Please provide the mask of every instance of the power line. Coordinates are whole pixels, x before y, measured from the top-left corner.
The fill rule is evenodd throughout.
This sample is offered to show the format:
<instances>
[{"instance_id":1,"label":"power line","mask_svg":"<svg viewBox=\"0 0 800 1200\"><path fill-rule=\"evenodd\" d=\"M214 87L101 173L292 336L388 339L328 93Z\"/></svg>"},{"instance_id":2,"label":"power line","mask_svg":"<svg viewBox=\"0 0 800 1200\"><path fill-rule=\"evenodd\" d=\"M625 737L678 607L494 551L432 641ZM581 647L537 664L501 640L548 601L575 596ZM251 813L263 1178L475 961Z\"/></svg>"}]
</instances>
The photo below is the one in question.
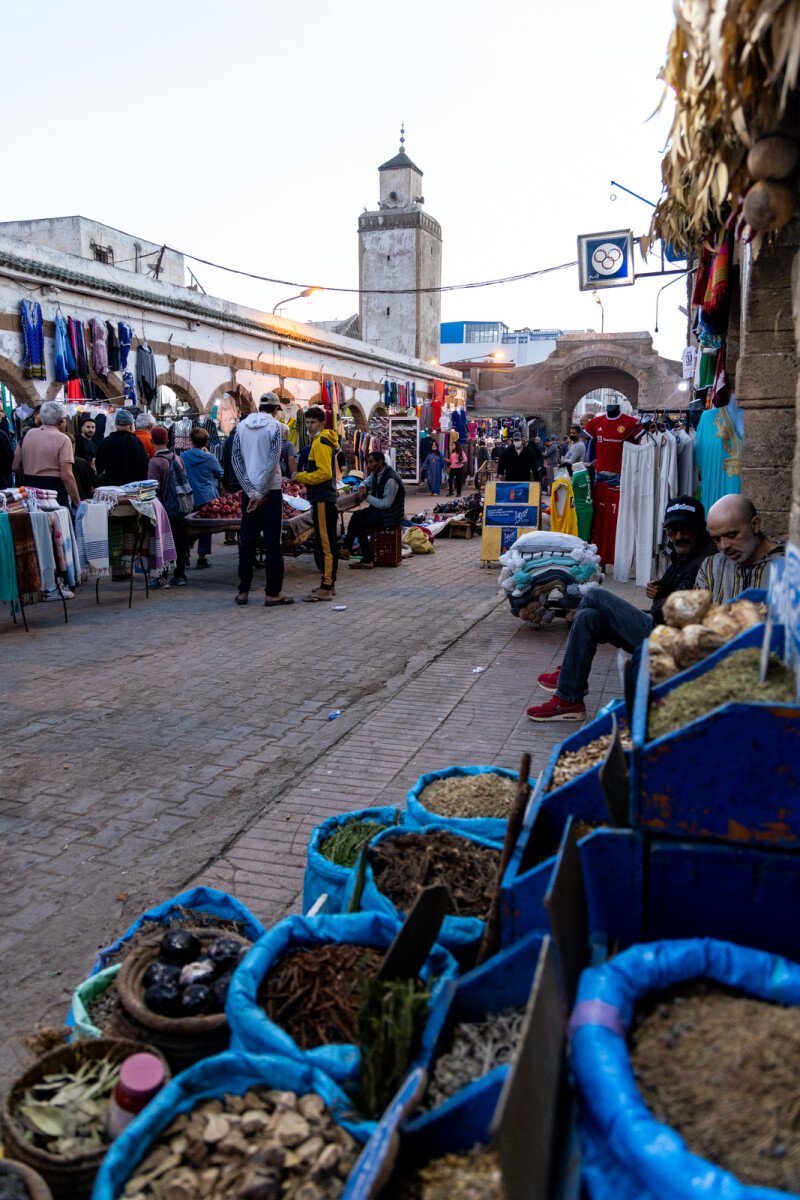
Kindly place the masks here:
<instances>
[{"instance_id":1,"label":"power line","mask_svg":"<svg viewBox=\"0 0 800 1200\"><path fill-rule=\"evenodd\" d=\"M321 287L323 291L360 295L376 294L381 295L398 295L428 293L439 293L487 287L520 281L578 266L576 261L568 262L549 267L488 280L436 287L393 289L366 289L337 287L270 277L227 266L181 251L169 246L163 248L185 258L212 268L255 280L303 290L308 288Z\"/></svg>"}]
</instances>

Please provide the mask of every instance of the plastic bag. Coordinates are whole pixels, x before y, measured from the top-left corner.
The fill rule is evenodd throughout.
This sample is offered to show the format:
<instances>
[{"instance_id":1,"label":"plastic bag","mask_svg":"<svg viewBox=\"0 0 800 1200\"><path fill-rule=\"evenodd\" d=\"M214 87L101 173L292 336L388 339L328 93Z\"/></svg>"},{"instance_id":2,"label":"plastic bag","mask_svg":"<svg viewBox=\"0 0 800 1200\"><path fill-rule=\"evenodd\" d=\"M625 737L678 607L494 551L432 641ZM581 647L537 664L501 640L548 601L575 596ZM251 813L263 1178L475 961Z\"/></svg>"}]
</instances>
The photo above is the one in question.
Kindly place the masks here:
<instances>
[{"instance_id":1,"label":"plastic bag","mask_svg":"<svg viewBox=\"0 0 800 1200\"><path fill-rule=\"evenodd\" d=\"M473 955L482 938L485 922L482 918L448 915L444 918L437 941L452 953L456 959L468 961ZM398 919L401 915L392 901L379 890L375 882L372 867L367 863L360 907L362 912L376 911ZM455 832L438 822L428 824L423 831L405 827L385 830L373 841L372 846L390 837L401 837L406 833L442 831L450 833ZM457 834L480 845L488 846L496 850L502 849L497 842L472 834ZM343 907L348 908L355 887L356 877L355 871L347 885Z\"/></svg>"},{"instance_id":2,"label":"plastic bag","mask_svg":"<svg viewBox=\"0 0 800 1200\"><path fill-rule=\"evenodd\" d=\"M500 843L504 841L507 825L507 818L484 817L478 818L450 817L439 814L426 807L421 797L426 787L438 780L456 777L492 773L517 781L519 773L507 769L493 766L453 766L442 770L428 773L420 777L407 796L408 812L413 821L423 828L434 823L455 833L472 834ZM536 779L529 780L532 792L536 785Z\"/></svg>"},{"instance_id":3,"label":"plastic bag","mask_svg":"<svg viewBox=\"0 0 800 1200\"><path fill-rule=\"evenodd\" d=\"M229 989L226 1011L232 1039L231 1047L247 1054L275 1054L306 1061L339 1081L357 1078L360 1066L360 1051L357 1045L341 1043L321 1046L305 1051L279 1026L269 1019L257 999L263 980L288 950L321 943L358 944L387 949L400 927L399 919L376 912L311 917L288 916L256 944L235 972ZM432 1018L442 1003L450 981L457 975L457 963L443 947L435 944L420 975L424 982L434 979L430 1003ZM429 1019L415 1065L428 1065L432 1053L434 1033Z\"/></svg>"},{"instance_id":4,"label":"plastic bag","mask_svg":"<svg viewBox=\"0 0 800 1200\"><path fill-rule=\"evenodd\" d=\"M95 974L109 964L108 959L147 922L164 922L174 908L189 908L208 913L226 920L243 922L245 936L254 941L264 935L266 929L247 908L233 896L215 889L201 886L190 889L146 911L118 938L99 953L92 968L91 974Z\"/></svg>"},{"instance_id":5,"label":"plastic bag","mask_svg":"<svg viewBox=\"0 0 800 1200\"><path fill-rule=\"evenodd\" d=\"M426 554L435 553L435 549L434 545L425 532L425 531L417 527L412 527L407 530L402 539L402 543L410 547L413 553L418 554Z\"/></svg>"},{"instance_id":6,"label":"plastic bag","mask_svg":"<svg viewBox=\"0 0 800 1200\"><path fill-rule=\"evenodd\" d=\"M583 971L570 1024L572 1073L581 1103L580 1132L583 1151L582 1172L592 1200L767 1200L785 1196L784 1192L742 1185L731 1173L689 1152L679 1133L655 1120L641 1098L633 1073L626 1039L638 998L695 977L707 977L766 1001L786 1005L800 1005L800 964L775 955L708 938L671 940L632 946L602 966Z\"/></svg>"},{"instance_id":7,"label":"plastic bag","mask_svg":"<svg viewBox=\"0 0 800 1200\"><path fill-rule=\"evenodd\" d=\"M302 1094L313 1090L323 1098L337 1121L359 1142L365 1143L375 1128L375 1122L360 1121L352 1112L352 1105L343 1092L323 1073L302 1062L272 1056L248 1057L230 1051L196 1064L171 1080L111 1146L96 1178L91 1200L115 1200L122 1195L126 1183L158 1137L180 1113L191 1111L199 1102L228 1093L243 1094L248 1088L260 1084L270 1088L293 1091Z\"/></svg>"},{"instance_id":8,"label":"plastic bag","mask_svg":"<svg viewBox=\"0 0 800 1200\"><path fill-rule=\"evenodd\" d=\"M122 966L118 963L92 975L79 986L73 995L70 1013L70 1018L75 1027L71 1039L102 1037L102 1031L92 1023L88 1009L92 1001L110 986Z\"/></svg>"},{"instance_id":9,"label":"plastic bag","mask_svg":"<svg viewBox=\"0 0 800 1200\"><path fill-rule=\"evenodd\" d=\"M333 863L321 853L320 847L333 835L339 827L353 820L369 821L381 824L392 825L398 823L398 819L407 825L401 810L391 807L376 807L357 810L328 818L314 829L309 842L303 892L303 909L306 913L323 893L328 895L324 910L326 914L336 914L342 910L342 902L349 875L356 868L347 868Z\"/></svg>"}]
</instances>

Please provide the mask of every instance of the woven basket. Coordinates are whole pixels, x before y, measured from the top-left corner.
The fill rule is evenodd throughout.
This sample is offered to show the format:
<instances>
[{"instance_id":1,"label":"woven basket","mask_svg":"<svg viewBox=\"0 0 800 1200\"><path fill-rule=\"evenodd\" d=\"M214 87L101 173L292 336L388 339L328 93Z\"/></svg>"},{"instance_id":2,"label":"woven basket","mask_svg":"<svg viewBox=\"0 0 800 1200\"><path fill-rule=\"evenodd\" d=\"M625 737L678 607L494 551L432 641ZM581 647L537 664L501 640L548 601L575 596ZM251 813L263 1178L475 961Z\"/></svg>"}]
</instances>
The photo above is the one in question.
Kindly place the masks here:
<instances>
[{"instance_id":1,"label":"woven basket","mask_svg":"<svg viewBox=\"0 0 800 1200\"><path fill-rule=\"evenodd\" d=\"M229 1046L230 1032L224 1013L196 1017L174 1018L153 1013L144 1002L144 974L150 964L158 958L164 932L140 943L126 958L116 980L119 1004L111 1026L115 1034L156 1046L176 1073L202 1059L221 1052ZM251 942L227 930L211 928L193 928L188 930L198 938L204 950L218 937L231 938L249 948Z\"/></svg>"},{"instance_id":2,"label":"woven basket","mask_svg":"<svg viewBox=\"0 0 800 1200\"><path fill-rule=\"evenodd\" d=\"M28 1191L31 1200L53 1200L52 1192L40 1175L29 1167L22 1163L4 1159L0 1164L0 1185L4 1178L16 1177L23 1182Z\"/></svg>"},{"instance_id":3,"label":"woven basket","mask_svg":"<svg viewBox=\"0 0 800 1200\"><path fill-rule=\"evenodd\" d=\"M12 1113L23 1092L46 1075L66 1069L73 1070L86 1060L96 1060L109 1056L118 1061L145 1050L158 1055L167 1067L167 1063L157 1049L132 1041L102 1038L82 1040L56 1048L42 1056L13 1082L0 1113L0 1126L4 1148L8 1158L33 1169L45 1182L49 1191L34 1193L30 1184L32 1200L44 1199L52 1193L53 1200L90 1200L95 1177L107 1150L104 1146L70 1158L61 1157L34 1146L22 1136Z\"/></svg>"}]
</instances>

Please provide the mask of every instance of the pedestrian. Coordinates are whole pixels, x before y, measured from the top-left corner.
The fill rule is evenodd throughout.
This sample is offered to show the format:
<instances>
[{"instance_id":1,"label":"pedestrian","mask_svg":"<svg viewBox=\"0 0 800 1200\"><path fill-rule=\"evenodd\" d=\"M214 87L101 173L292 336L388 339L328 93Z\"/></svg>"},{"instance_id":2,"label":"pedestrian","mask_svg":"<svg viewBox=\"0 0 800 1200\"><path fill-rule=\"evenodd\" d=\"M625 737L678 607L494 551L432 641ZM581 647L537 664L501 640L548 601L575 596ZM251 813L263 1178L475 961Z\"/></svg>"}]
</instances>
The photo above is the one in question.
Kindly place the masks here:
<instances>
[{"instance_id":1,"label":"pedestrian","mask_svg":"<svg viewBox=\"0 0 800 1200\"><path fill-rule=\"evenodd\" d=\"M116 412L113 431L106 436L98 448L95 461L96 469L101 485L120 486L148 478L148 457L145 447L135 435L135 421L131 413L124 408L120 408Z\"/></svg>"},{"instance_id":2,"label":"pedestrian","mask_svg":"<svg viewBox=\"0 0 800 1200\"><path fill-rule=\"evenodd\" d=\"M337 536L338 518L335 457L338 449L338 436L335 430L325 428L325 409L312 404L305 412L306 427L312 440L306 468L293 476L294 481L306 487L307 498L312 505L315 539L314 557L321 574L321 583L302 599L307 602L327 602L334 596L339 554Z\"/></svg>"},{"instance_id":3,"label":"pedestrian","mask_svg":"<svg viewBox=\"0 0 800 1200\"><path fill-rule=\"evenodd\" d=\"M437 442L433 441L429 451L421 466L421 474L427 484L432 495L439 495L441 490L444 461Z\"/></svg>"},{"instance_id":4,"label":"pedestrian","mask_svg":"<svg viewBox=\"0 0 800 1200\"><path fill-rule=\"evenodd\" d=\"M487 478L489 458L489 452L485 440L481 439L479 443L476 462L475 485L476 491L480 491L482 483L485 483Z\"/></svg>"},{"instance_id":5,"label":"pedestrian","mask_svg":"<svg viewBox=\"0 0 800 1200\"><path fill-rule=\"evenodd\" d=\"M293 604L294 600L282 593L284 570L281 545L283 496L280 463L282 436L280 423L266 411L248 414L237 426L231 453L231 465L243 492L242 513L239 536L239 588L234 602L241 606L247 604L254 573L257 540L260 533L263 539L266 572L265 607Z\"/></svg>"},{"instance_id":6,"label":"pedestrian","mask_svg":"<svg viewBox=\"0 0 800 1200\"><path fill-rule=\"evenodd\" d=\"M549 438L545 439L544 457L547 485L551 490L555 476L555 471L559 461L559 447L555 438Z\"/></svg>"},{"instance_id":7,"label":"pedestrian","mask_svg":"<svg viewBox=\"0 0 800 1200\"><path fill-rule=\"evenodd\" d=\"M170 486L170 476L189 484L184 465L179 457L168 448L169 432L165 427L156 425L150 430L155 452L147 467L147 478L157 480L157 497L167 512L176 552L176 561L170 582L168 566L164 568L160 577L154 580L151 586L165 588L171 584L180 588L188 585L186 570L188 551L184 522L184 513L176 506L173 490ZM140 442L136 443L145 455L144 448Z\"/></svg>"},{"instance_id":8,"label":"pedestrian","mask_svg":"<svg viewBox=\"0 0 800 1200\"><path fill-rule=\"evenodd\" d=\"M155 447L152 441L151 432L156 423L155 417L149 411L138 415L135 421L135 431L137 439L141 442L145 449L150 460L155 454Z\"/></svg>"},{"instance_id":9,"label":"pedestrian","mask_svg":"<svg viewBox=\"0 0 800 1200\"><path fill-rule=\"evenodd\" d=\"M454 493L461 497L465 471L468 460L467 455L462 448L457 438L450 449L449 460L448 493L451 497Z\"/></svg>"},{"instance_id":10,"label":"pedestrian","mask_svg":"<svg viewBox=\"0 0 800 1200\"><path fill-rule=\"evenodd\" d=\"M93 418L89 417L79 424L78 435L75 444L75 456L88 462L94 467L99 442L96 435L96 423Z\"/></svg>"},{"instance_id":11,"label":"pedestrian","mask_svg":"<svg viewBox=\"0 0 800 1200\"><path fill-rule=\"evenodd\" d=\"M201 426L194 426L190 432L191 448L181 453L181 457L192 489L195 511L219 496L219 482L224 476L223 467L208 449L209 431ZM210 558L212 539L211 533L204 533L199 536L197 549L198 555L196 569L206 569L211 566Z\"/></svg>"},{"instance_id":12,"label":"pedestrian","mask_svg":"<svg viewBox=\"0 0 800 1200\"><path fill-rule=\"evenodd\" d=\"M529 482L540 477L543 464L539 462L541 455L537 457L529 446L525 445L520 437L515 437L513 443L502 451L498 464L498 479L508 482Z\"/></svg>"},{"instance_id":13,"label":"pedestrian","mask_svg":"<svg viewBox=\"0 0 800 1200\"><path fill-rule=\"evenodd\" d=\"M561 463L571 468L575 463L584 463L586 447L582 438L578 427L573 427L569 436L568 447L566 451L562 456Z\"/></svg>"},{"instance_id":14,"label":"pedestrian","mask_svg":"<svg viewBox=\"0 0 800 1200\"><path fill-rule=\"evenodd\" d=\"M501 444L495 440L490 452L490 466L489 470L490 478L493 474L499 478L499 463L502 453Z\"/></svg>"},{"instance_id":15,"label":"pedestrian","mask_svg":"<svg viewBox=\"0 0 800 1200\"><path fill-rule=\"evenodd\" d=\"M81 501L73 473L74 452L71 440L66 433L67 418L65 406L56 401L44 402L37 411L41 425L30 427L18 445L12 460L12 467L18 483L24 486L53 490L57 493L58 503L66 507L70 499L76 507Z\"/></svg>"}]
</instances>

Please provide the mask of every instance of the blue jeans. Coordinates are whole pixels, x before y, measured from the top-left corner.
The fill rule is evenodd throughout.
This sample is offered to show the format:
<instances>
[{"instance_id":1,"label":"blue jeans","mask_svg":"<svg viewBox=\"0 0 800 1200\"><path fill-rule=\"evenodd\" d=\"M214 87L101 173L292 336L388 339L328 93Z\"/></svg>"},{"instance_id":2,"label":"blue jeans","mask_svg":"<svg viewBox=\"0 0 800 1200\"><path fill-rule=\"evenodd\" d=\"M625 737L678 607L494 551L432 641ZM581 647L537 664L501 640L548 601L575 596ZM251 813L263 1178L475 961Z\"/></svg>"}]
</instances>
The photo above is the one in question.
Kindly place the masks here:
<instances>
[{"instance_id":1,"label":"blue jeans","mask_svg":"<svg viewBox=\"0 0 800 1200\"><path fill-rule=\"evenodd\" d=\"M593 588L585 595L578 608L569 633L566 649L559 676L557 696L568 703L580 703L588 689L588 682L592 664L598 645L611 644L631 653L648 636L653 627L653 617L611 592L599 586Z\"/></svg>"},{"instance_id":2,"label":"blue jeans","mask_svg":"<svg viewBox=\"0 0 800 1200\"><path fill-rule=\"evenodd\" d=\"M272 598L279 596L283 585L284 568L281 544L283 503L282 491L276 490L267 493L265 501L252 513L246 512L248 499L246 493L242 496L242 514L239 539L239 593L249 592L253 579L258 533L262 534L266 561L266 595Z\"/></svg>"}]
</instances>

